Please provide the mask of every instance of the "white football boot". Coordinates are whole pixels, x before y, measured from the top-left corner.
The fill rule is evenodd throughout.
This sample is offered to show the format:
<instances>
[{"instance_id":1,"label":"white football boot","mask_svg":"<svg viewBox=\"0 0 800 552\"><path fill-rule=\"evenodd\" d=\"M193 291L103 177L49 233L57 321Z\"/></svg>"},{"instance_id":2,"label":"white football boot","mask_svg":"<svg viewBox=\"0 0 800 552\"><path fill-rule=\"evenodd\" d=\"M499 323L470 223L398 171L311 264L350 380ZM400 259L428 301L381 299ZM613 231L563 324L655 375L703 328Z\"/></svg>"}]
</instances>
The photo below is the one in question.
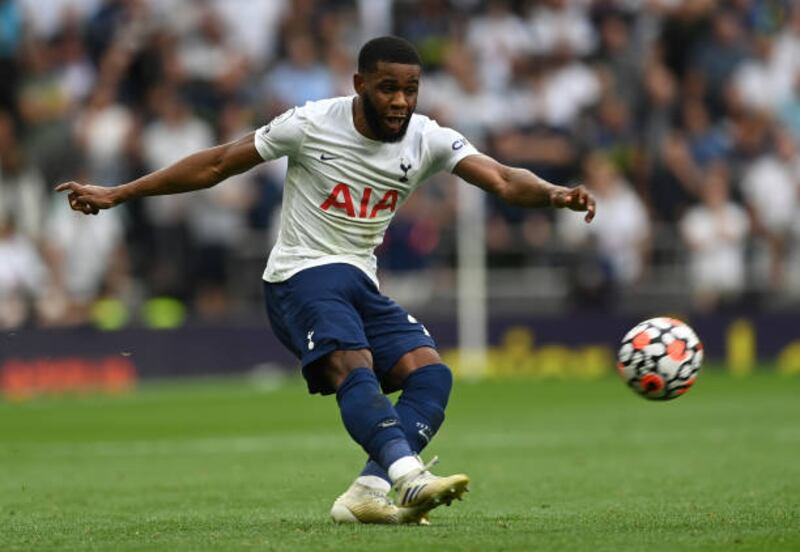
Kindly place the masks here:
<instances>
[{"instance_id":1,"label":"white football boot","mask_svg":"<svg viewBox=\"0 0 800 552\"><path fill-rule=\"evenodd\" d=\"M439 461L436 456L430 463L412 471L395 482L397 504L401 512L402 523L414 523L427 524L427 512L443 504L450 505L453 500L461 500L464 493L468 491L469 478L465 473L442 477L431 474L429 468Z\"/></svg>"},{"instance_id":2,"label":"white football boot","mask_svg":"<svg viewBox=\"0 0 800 552\"><path fill-rule=\"evenodd\" d=\"M396 524L400 524L403 516L398 508L388 496L386 491L365 485L356 481L348 488L346 492L337 498L333 505L330 513L334 521L338 523Z\"/></svg>"}]
</instances>

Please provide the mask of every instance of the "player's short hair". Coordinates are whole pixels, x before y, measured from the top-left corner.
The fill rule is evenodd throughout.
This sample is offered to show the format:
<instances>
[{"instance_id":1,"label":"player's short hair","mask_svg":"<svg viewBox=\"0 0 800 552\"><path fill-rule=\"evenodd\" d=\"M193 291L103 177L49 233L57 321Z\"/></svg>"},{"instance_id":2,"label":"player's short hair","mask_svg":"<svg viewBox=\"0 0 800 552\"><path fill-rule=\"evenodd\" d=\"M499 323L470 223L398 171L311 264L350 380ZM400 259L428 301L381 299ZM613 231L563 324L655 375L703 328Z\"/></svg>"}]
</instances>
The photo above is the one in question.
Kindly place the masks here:
<instances>
[{"instance_id":1,"label":"player's short hair","mask_svg":"<svg viewBox=\"0 0 800 552\"><path fill-rule=\"evenodd\" d=\"M402 38L394 36L384 36L372 39L363 45L359 53L358 60L358 69L359 73L363 73L370 72L375 70L378 62L396 63L422 66L420 57L414 46L408 41Z\"/></svg>"}]
</instances>

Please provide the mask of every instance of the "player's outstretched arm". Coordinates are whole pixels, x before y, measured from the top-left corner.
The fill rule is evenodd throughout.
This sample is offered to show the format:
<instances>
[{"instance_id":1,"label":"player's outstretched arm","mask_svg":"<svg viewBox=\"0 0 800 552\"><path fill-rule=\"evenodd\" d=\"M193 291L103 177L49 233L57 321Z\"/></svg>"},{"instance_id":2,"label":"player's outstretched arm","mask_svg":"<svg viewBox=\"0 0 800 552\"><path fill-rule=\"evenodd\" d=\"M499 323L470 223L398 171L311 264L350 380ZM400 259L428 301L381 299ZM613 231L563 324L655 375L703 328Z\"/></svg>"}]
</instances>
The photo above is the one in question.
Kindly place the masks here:
<instances>
[{"instance_id":1,"label":"player's outstretched arm","mask_svg":"<svg viewBox=\"0 0 800 552\"><path fill-rule=\"evenodd\" d=\"M68 199L72 209L87 214L96 214L101 210L113 207L128 200L145 196L176 194L211 187L233 175L244 172L264 161L254 146L254 134L250 133L238 140L197 152L169 166L122 185L110 187L81 184L76 182L67 182L59 185L54 189L58 192L69 191Z\"/></svg>"},{"instance_id":2,"label":"player's outstretched arm","mask_svg":"<svg viewBox=\"0 0 800 552\"><path fill-rule=\"evenodd\" d=\"M480 154L467 156L457 164L453 172L466 181L496 195L510 204L528 208L545 207L566 208L576 211L586 211L585 221L590 223L596 212L595 200L583 185L571 188L551 184L528 170L505 166L489 156Z\"/></svg>"}]
</instances>

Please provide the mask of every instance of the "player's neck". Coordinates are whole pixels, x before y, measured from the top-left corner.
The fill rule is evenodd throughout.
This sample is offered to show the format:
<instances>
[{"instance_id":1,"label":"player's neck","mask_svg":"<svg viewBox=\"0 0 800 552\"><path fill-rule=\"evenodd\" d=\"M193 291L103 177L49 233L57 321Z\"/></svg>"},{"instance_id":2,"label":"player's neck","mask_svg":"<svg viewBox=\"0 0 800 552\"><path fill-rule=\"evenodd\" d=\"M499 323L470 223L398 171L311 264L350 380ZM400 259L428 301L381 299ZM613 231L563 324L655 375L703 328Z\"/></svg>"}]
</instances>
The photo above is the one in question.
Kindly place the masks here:
<instances>
[{"instance_id":1,"label":"player's neck","mask_svg":"<svg viewBox=\"0 0 800 552\"><path fill-rule=\"evenodd\" d=\"M360 97L356 96L352 103L352 114L355 128L363 136L372 140L378 141L379 137L373 132L369 124L368 124L364 110L363 104Z\"/></svg>"}]
</instances>

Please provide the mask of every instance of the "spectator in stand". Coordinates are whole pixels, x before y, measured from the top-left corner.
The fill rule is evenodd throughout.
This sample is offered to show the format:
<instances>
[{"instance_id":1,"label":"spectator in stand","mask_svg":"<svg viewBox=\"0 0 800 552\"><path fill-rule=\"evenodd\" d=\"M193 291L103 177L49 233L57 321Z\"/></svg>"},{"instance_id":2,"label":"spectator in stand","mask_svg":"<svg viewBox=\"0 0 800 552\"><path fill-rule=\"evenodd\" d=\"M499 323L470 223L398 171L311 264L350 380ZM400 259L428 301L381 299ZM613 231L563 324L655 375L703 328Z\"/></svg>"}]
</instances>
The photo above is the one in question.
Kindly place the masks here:
<instances>
[{"instance_id":1,"label":"spectator in stand","mask_svg":"<svg viewBox=\"0 0 800 552\"><path fill-rule=\"evenodd\" d=\"M525 64L520 64L520 81L524 82L524 89L514 98L518 123L536 123L567 131L576 131L580 116L585 109L599 101L601 92L601 82L597 73L585 63L573 57L568 50L564 50L553 56L541 56L529 58Z\"/></svg>"},{"instance_id":2,"label":"spectator in stand","mask_svg":"<svg viewBox=\"0 0 800 552\"><path fill-rule=\"evenodd\" d=\"M82 20L98 9L104 1L109 4L118 2L118 0L48 0L45 8L41 0L14 0L23 11L28 30L38 39L47 40L54 37L62 30L65 19Z\"/></svg>"},{"instance_id":3,"label":"spectator in stand","mask_svg":"<svg viewBox=\"0 0 800 552\"><path fill-rule=\"evenodd\" d=\"M520 121L520 116L502 96L486 88L479 79L474 59L463 42L452 40L444 57L444 70L431 75L427 80L426 94L420 98L421 110L434 116L443 124L458 128L474 143L480 147L485 143L487 133L495 129L500 129Z\"/></svg>"},{"instance_id":4,"label":"spectator in stand","mask_svg":"<svg viewBox=\"0 0 800 552\"><path fill-rule=\"evenodd\" d=\"M708 20L715 8L714 0L658 0L654 2L649 2L645 9L648 13L656 15L654 24L658 38L656 48L659 52L662 61L677 78L682 81L690 70L693 60L697 55L697 45L705 40L708 34Z\"/></svg>"},{"instance_id":5,"label":"spectator in stand","mask_svg":"<svg viewBox=\"0 0 800 552\"><path fill-rule=\"evenodd\" d=\"M785 88L784 93L776 106L779 114L788 106L800 103L800 6L795 1L787 8L789 12L783 25L776 33L773 56L776 70L786 75L786 81L782 83Z\"/></svg>"},{"instance_id":6,"label":"spectator in stand","mask_svg":"<svg viewBox=\"0 0 800 552\"><path fill-rule=\"evenodd\" d=\"M274 61L278 53L280 24L292 7L293 2L286 0L255 1L251 0L210 0L215 10L224 20L229 31L234 47L245 55L251 67L264 67Z\"/></svg>"},{"instance_id":7,"label":"spectator in stand","mask_svg":"<svg viewBox=\"0 0 800 552\"><path fill-rule=\"evenodd\" d=\"M249 67L245 56L232 46L224 20L207 4L201 4L197 9L197 25L188 32L180 44L178 57L186 80L187 96L196 110L211 117L221 110L226 99L236 96L238 91L242 88L248 74Z\"/></svg>"},{"instance_id":8,"label":"spectator in stand","mask_svg":"<svg viewBox=\"0 0 800 552\"><path fill-rule=\"evenodd\" d=\"M751 110L743 110L732 114L728 122L728 133L730 139L731 154L727 157L727 165L729 169L732 182L739 182L748 166L771 148L770 140L773 127L773 122L771 116L765 113Z\"/></svg>"},{"instance_id":9,"label":"spectator in stand","mask_svg":"<svg viewBox=\"0 0 800 552\"><path fill-rule=\"evenodd\" d=\"M32 40L28 44L25 50L24 74L22 78L18 98L18 105L25 132L24 136L25 146L31 160L43 173L47 181L56 181L75 166L74 161L77 157L71 147L70 132L67 118L74 106L70 95L59 75L59 70L55 63L54 50L48 43Z\"/></svg>"},{"instance_id":10,"label":"spectator in stand","mask_svg":"<svg viewBox=\"0 0 800 552\"><path fill-rule=\"evenodd\" d=\"M628 20L620 11L610 11L601 15L599 22L600 45L596 55L601 78L604 83L603 90L606 95L611 95L618 98L632 110L636 110L640 102L642 91L642 67L643 59L641 55L641 50L634 41Z\"/></svg>"},{"instance_id":11,"label":"spectator in stand","mask_svg":"<svg viewBox=\"0 0 800 552\"><path fill-rule=\"evenodd\" d=\"M405 37L417 46L423 63L427 68L437 68L442 66L446 52L447 37L451 32L454 25L453 13L449 6L447 0L425 0L417 3L412 10L401 4L397 6L396 14L397 30L400 35Z\"/></svg>"},{"instance_id":12,"label":"spectator in stand","mask_svg":"<svg viewBox=\"0 0 800 552\"><path fill-rule=\"evenodd\" d=\"M196 117L187 104L180 99L176 90L169 88L159 88L151 93L151 105L157 117L145 127L141 137L141 150L146 170L151 171L170 164L200 149L210 147L214 142L213 130L206 122ZM188 196L175 195L164 198L147 198L143 199L148 221L151 226L153 254L150 268L153 287L156 293L174 295L180 297L188 293L186 273L191 243L188 239L186 223L191 200Z\"/></svg>"},{"instance_id":13,"label":"spectator in stand","mask_svg":"<svg viewBox=\"0 0 800 552\"><path fill-rule=\"evenodd\" d=\"M733 9L721 9L712 15L710 35L700 41L691 53L690 72L689 78L702 80L706 89L710 108L715 117L722 113L725 87L733 76L737 69L750 53L739 13Z\"/></svg>"},{"instance_id":14,"label":"spectator in stand","mask_svg":"<svg viewBox=\"0 0 800 552\"><path fill-rule=\"evenodd\" d=\"M47 268L33 241L16 227L13 219L10 215L9 205L0 205L0 329L12 329L24 325L31 317L33 300L45 289L48 278Z\"/></svg>"},{"instance_id":15,"label":"spectator in stand","mask_svg":"<svg viewBox=\"0 0 800 552\"><path fill-rule=\"evenodd\" d=\"M531 50L538 55L550 56L568 53L570 57L585 57L592 53L596 47L597 41L596 31L590 23L585 5L571 0L545 0L533 3L526 23L531 34Z\"/></svg>"},{"instance_id":16,"label":"spectator in stand","mask_svg":"<svg viewBox=\"0 0 800 552\"><path fill-rule=\"evenodd\" d=\"M650 192L653 207L657 216L668 223L672 223L682 217L687 207L698 199L701 185L701 170L693 158L685 136L679 131L673 130L664 141L661 150L656 153L657 157L651 177Z\"/></svg>"},{"instance_id":17,"label":"spectator in stand","mask_svg":"<svg viewBox=\"0 0 800 552\"><path fill-rule=\"evenodd\" d=\"M130 109L115 100L115 88L112 83L100 83L94 89L85 108L77 117L74 131L75 137L82 150L90 180L94 182L113 182L129 178L131 173L130 162L136 124Z\"/></svg>"},{"instance_id":18,"label":"spectator in stand","mask_svg":"<svg viewBox=\"0 0 800 552\"><path fill-rule=\"evenodd\" d=\"M577 218L559 214L559 231L563 240L572 247L584 250L589 243L603 266L607 267L610 283L615 290L636 284L644 274L651 241L650 221L644 203L631 186L622 176L608 157L599 153L592 153L584 164L584 181L588 188L593 191L598 205L598 214L591 229L581 227Z\"/></svg>"},{"instance_id":19,"label":"spectator in stand","mask_svg":"<svg viewBox=\"0 0 800 552\"><path fill-rule=\"evenodd\" d=\"M746 211L731 200L728 169L718 162L705 169L700 194L703 202L692 207L680 221L680 229L685 243L689 250L689 279L696 308L706 312L721 305L734 303L739 300L745 288L746 280L745 247L750 224Z\"/></svg>"},{"instance_id":20,"label":"spectator in stand","mask_svg":"<svg viewBox=\"0 0 800 552\"><path fill-rule=\"evenodd\" d=\"M800 76L800 6L795 2L788 7L789 12L783 25L777 32L775 47L775 54L777 63L782 66L787 74L792 74L796 77Z\"/></svg>"},{"instance_id":21,"label":"spectator in stand","mask_svg":"<svg viewBox=\"0 0 800 552\"><path fill-rule=\"evenodd\" d=\"M781 289L786 281L784 262L788 255L788 249L795 221L800 195L800 159L795 142L790 134L784 130L777 130L774 134L774 148L766 152L750 164L745 171L741 184L743 196L752 218L754 230L764 246L766 270L762 271L766 274L765 283L773 289Z\"/></svg>"},{"instance_id":22,"label":"spectator in stand","mask_svg":"<svg viewBox=\"0 0 800 552\"><path fill-rule=\"evenodd\" d=\"M13 227L14 232L24 236L37 246L44 237L42 227L46 212L48 199L45 181L37 167L28 161L26 152L18 138L15 122L9 113L0 112L0 210L8 226Z\"/></svg>"},{"instance_id":23,"label":"spectator in stand","mask_svg":"<svg viewBox=\"0 0 800 552\"><path fill-rule=\"evenodd\" d=\"M306 101L322 99L333 95L334 82L330 70L321 63L314 39L310 34L287 34L286 43L287 58L276 65L264 78L263 85L272 111L281 111L292 106L303 106Z\"/></svg>"},{"instance_id":24,"label":"spectator in stand","mask_svg":"<svg viewBox=\"0 0 800 552\"><path fill-rule=\"evenodd\" d=\"M23 26L23 19L18 4L13 0L0 0L0 80L3 84L0 88L0 111L6 111L16 114L16 96L17 86L20 74L19 59L19 53L22 48Z\"/></svg>"},{"instance_id":25,"label":"spectator in stand","mask_svg":"<svg viewBox=\"0 0 800 552\"><path fill-rule=\"evenodd\" d=\"M648 203L652 213L663 219L670 219L675 204L681 202L680 196L684 189L674 186L656 186L656 175L665 173L660 152L664 151L665 144L671 134L678 103L677 81L667 68L660 62L655 60L647 64L644 75L644 98L639 111L635 114L636 128L639 135L639 146L637 150L641 162L637 167L637 183L641 188L643 196Z\"/></svg>"},{"instance_id":26,"label":"spectator in stand","mask_svg":"<svg viewBox=\"0 0 800 552\"><path fill-rule=\"evenodd\" d=\"M726 134L723 126L713 124L710 115L705 106L700 100L685 100L681 110L682 126L686 132L685 136L689 151L695 164L702 167L714 162L726 160L730 147L730 141Z\"/></svg>"},{"instance_id":27,"label":"spectator in stand","mask_svg":"<svg viewBox=\"0 0 800 552\"><path fill-rule=\"evenodd\" d=\"M776 115L781 124L794 136L795 140L800 140L800 71L795 78L793 92L779 108Z\"/></svg>"},{"instance_id":28,"label":"spectator in stand","mask_svg":"<svg viewBox=\"0 0 800 552\"><path fill-rule=\"evenodd\" d=\"M512 12L509 0L490 0L484 12L469 20L466 33L466 41L471 51L478 61L479 80L491 89L502 92L508 87L512 80L515 64L530 51L530 34L521 17Z\"/></svg>"},{"instance_id":29,"label":"spectator in stand","mask_svg":"<svg viewBox=\"0 0 800 552\"><path fill-rule=\"evenodd\" d=\"M392 34L394 27L393 10L394 4L394 0L356 0L356 2L359 18L359 25L361 29L361 39L366 40L374 36L382 36ZM402 30L398 34L403 35Z\"/></svg>"},{"instance_id":30,"label":"spectator in stand","mask_svg":"<svg viewBox=\"0 0 800 552\"><path fill-rule=\"evenodd\" d=\"M754 49L755 56L743 62L738 68L732 80L732 91L746 108L773 113L790 98L798 71L798 61L791 59L786 59L775 46L775 37L765 34L758 34L754 40Z\"/></svg>"},{"instance_id":31,"label":"spectator in stand","mask_svg":"<svg viewBox=\"0 0 800 552\"><path fill-rule=\"evenodd\" d=\"M37 168L27 162L24 151L17 138L15 124L11 115L0 111L0 328L14 328L27 323L33 315L33 302L42 295L49 278L48 271L40 250L44 235L42 226L46 209L45 183Z\"/></svg>"},{"instance_id":32,"label":"spectator in stand","mask_svg":"<svg viewBox=\"0 0 800 552\"><path fill-rule=\"evenodd\" d=\"M630 110L627 104L617 97L613 96L606 96L600 102L596 109L596 115L588 126L589 128L583 131L590 150L601 150L624 174L632 174L638 157L637 138Z\"/></svg>"},{"instance_id":33,"label":"spectator in stand","mask_svg":"<svg viewBox=\"0 0 800 552\"><path fill-rule=\"evenodd\" d=\"M91 92L96 80L96 70L89 58L83 43L81 23L76 12L68 12L62 24L62 28L52 40L53 62L57 70L57 77L71 104L76 105L85 100Z\"/></svg>"}]
</instances>

